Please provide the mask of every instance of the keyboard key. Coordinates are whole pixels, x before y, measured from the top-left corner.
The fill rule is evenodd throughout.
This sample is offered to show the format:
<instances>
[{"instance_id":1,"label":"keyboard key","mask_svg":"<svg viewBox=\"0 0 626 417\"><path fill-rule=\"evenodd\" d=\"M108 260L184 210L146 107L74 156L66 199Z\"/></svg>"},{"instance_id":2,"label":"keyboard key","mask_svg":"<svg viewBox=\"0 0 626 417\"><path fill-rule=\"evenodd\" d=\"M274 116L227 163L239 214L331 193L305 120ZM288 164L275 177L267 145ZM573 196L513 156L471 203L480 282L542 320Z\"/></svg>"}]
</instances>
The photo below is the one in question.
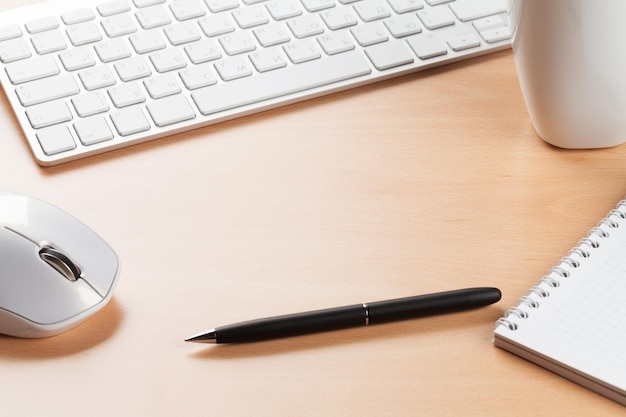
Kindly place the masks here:
<instances>
[{"instance_id":1,"label":"keyboard key","mask_svg":"<svg viewBox=\"0 0 626 417\"><path fill-rule=\"evenodd\" d=\"M247 57L240 56L227 59L218 62L214 64L215 68L222 80L229 81L249 76L253 73Z\"/></svg>"},{"instance_id":2,"label":"keyboard key","mask_svg":"<svg viewBox=\"0 0 626 417\"><path fill-rule=\"evenodd\" d=\"M409 50L403 42L394 42L392 43L377 44L366 49L366 54L376 68L381 71L400 66L412 63L414 59Z\"/></svg>"},{"instance_id":3,"label":"keyboard key","mask_svg":"<svg viewBox=\"0 0 626 417\"><path fill-rule=\"evenodd\" d=\"M147 29L151 29L170 24L171 20L165 7L160 5L147 8L138 11L135 15L140 24L142 28Z\"/></svg>"},{"instance_id":4,"label":"keyboard key","mask_svg":"<svg viewBox=\"0 0 626 417\"><path fill-rule=\"evenodd\" d=\"M335 0L301 0L306 10L310 12L317 12L326 9L331 8L335 6Z\"/></svg>"},{"instance_id":5,"label":"keyboard key","mask_svg":"<svg viewBox=\"0 0 626 417\"><path fill-rule=\"evenodd\" d=\"M274 48L264 49L250 54L249 57L257 71L264 72L284 67L287 65L287 61L283 52L281 48L276 47Z\"/></svg>"},{"instance_id":6,"label":"keyboard key","mask_svg":"<svg viewBox=\"0 0 626 417\"><path fill-rule=\"evenodd\" d=\"M235 31L235 27L234 24L227 15L217 15L199 19L198 22L204 34L208 37L213 37L221 35Z\"/></svg>"},{"instance_id":7,"label":"keyboard key","mask_svg":"<svg viewBox=\"0 0 626 417\"><path fill-rule=\"evenodd\" d=\"M30 34L34 34L55 29L59 27L58 21L53 17L48 17L32 20L25 24L26 29Z\"/></svg>"},{"instance_id":8,"label":"keyboard key","mask_svg":"<svg viewBox=\"0 0 626 417\"><path fill-rule=\"evenodd\" d=\"M150 67L143 56L138 56L130 58L114 63L114 67L121 80L125 82L147 77L151 75Z\"/></svg>"},{"instance_id":9,"label":"keyboard key","mask_svg":"<svg viewBox=\"0 0 626 417\"><path fill-rule=\"evenodd\" d=\"M165 3L166 0L133 0L133 2L137 8L143 8L159 4Z\"/></svg>"},{"instance_id":10,"label":"keyboard key","mask_svg":"<svg viewBox=\"0 0 626 417\"><path fill-rule=\"evenodd\" d=\"M89 47L83 46L83 47L71 49L63 52L59 54L59 58L61 61L64 68L68 71L72 71L85 68L96 65L95 59Z\"/></svg>"},{"instance_id":11,"label":"keyboard key","mask_svg":"<svg viewBox=\"0 0 626 417\"><path fill-rule=\"evenodd\" d=\"M264 7L260 5L254 6L243 9L239 9L231 13L239 27L243 29L246 29L265 24L270 21Z\"/></svg>"},{"instance_id":12,"label":"keyboard key","mask_svg":"<svg viewBox=\"0 0 626 417\"><path fill-rule=\"evenodd\" d=\"M169 26L164 29L164 32L170 43L175 46L195 41L200 39L201 37L199 32L196 28L196 24L190 22L186 22L178 24Z\"/></svg>"},{"instance_id":13,"label":"keyboard key","mask_svg":"<svg viewBox=\"0 0 626 417\"><path fill-rule=\"evenodd\" d=\"M282 20L298 16L302 14L302 9L299 3L295 0L282 0L270 2L266 5L267 9L274 20Z\"/></svg>"},{"instance_id":14,"label":"keyboard key","mask_svg":"<svg viewBox=\"0 0 626 417\"><path fill-rule=\"evenodd\" d=\"M477 35L471 34L467 34L469 35L464 35L452 38L448 40L448 44L452 50L457 52L476 47L480 46L480 40Z\"/></svg>"},{"instance_id":15,"label":"keyboard key","mask_svg":"<svg viewBox=\"0 0 626 417\"><path fill-rule=\"evenodd\" d=\"M146 89L151 98L157 99L181 93L181 88L177 79L172 73L160 75L148 79L143 82Z\"/></svg>"},{"instance_id":16,"label":"keyboard key","mask_svg":"<svg viewBox=\"0 0 626 417\"><path fill-rule=\"evenodd\" d=\"M253 33L260 44L264 47L268 47L288 42L291 39L289 31L286 28L282 23L276 23L268 25L253 29Z\"/></svg>"},{"instance_id":17,"label":"keyboard key","mask_svg":"<svg viewBox=\"0 0 626 417\"><path fill-rule=\"evenodd\" d=\"M317 37L317 40L326 54L331 55L348 51L353 50L355 46L351 38L344 32L332 32L330 33L324 34Z\"/></svg>"},{"instance_id":18,"label":"keyboard key","mask_svg":"<svg viewBox=\"0 0 626 417\"><path fill-rule=\"evenodd\" d=\"M288 27L296 38L300 39L311 36L319 35L324 33L324 26L320 18L316 15L306 15L298 17L292 19L287 22Z\"/></svg>"},{"instance_id":19,"label":"keyboard key","mask_svg":"<svg viewBox=\"0 0 626 417\"><path fill-rule=\"evenodd\" d=\"M480 34L487 43L493 43L503 41L511 38L511 29L507 26L480 32Z\"/></svg>"},{"instance_id":20,"label":"keyboard key","mask_svg":"<svg viewBox=\"0 0 626 417\"><path fill-rule=\"evenodd\" d=\"M506 25L505 20L499 15L493 15L495 16L490 16L479 19L472 22L472 26L479 32L485 31L502 27Z\"/></svg>"},{"instance_id":21,"label":"keyboard key","mask_svg":"<svg viewBox=\"0 0 626 417\"><path fill-rule=\"evenodd\" d=\"M120 14L116 15L102 19L101 24L107 36L112 38L130 34L136 32L137 29L135 24L130 15L126 14Z\"/></svg>"},{"instance_id":22,"label":"keyboard key","mask_svg":"<svg viewBox=\"0 0 626 417\"><path fill-rule=\"evenodd\" d=\"M239 3L238 0L205 0L206 5L212 13L217 13L239 7Z\"/></svg>"},{"instance_id":23,"label":"keyboard key","mask_svg":"<svg viewBox=\"0 0 626 417\"><path fill-rule=\"evenodd\" d=\"M92 92L88 93L85 93L72 98L71 101L78 116L82 117L86 117L109 111L110 107L102 92Z\"/></svg>"},{"instance_id":24,"label":"keyboard key","mask_svg":"<svg viewBox=\"0 0 626 417\"><path fill-rule=\"evenodd\" d=\"M417 35L419 36L412 37L408 39L408 44L420 60L425 60L444 55L448 52L446 45L441 39L432 35Z\"/></svg>"},{"instance_id":25,"label":"keyboard key","mask_svg":"<svg viewBox=\"0 0 626 417\"><path fill-rule=\"evenodd\" d=\"M256 49L256 45L252 38L248 32L237 32L230 35L225 35L219 39L219 42L225 51L229 55L235 55L243 53L252 51Z\"/></svg>"},{"instance_id":26,"label":"keyboard key","mask_svg":"<svg viewBox=\"0 0 626 417\"><path fill-rule=\"evenodd\" d=\"M138 82L123 84L107 89L110 98L113 104L117 108L121 108L145 102L146 98Z\"/></svg>"},{"instance_id":27,"label":"keyboard key","mask_svg":"<svg viewBox=\"0 0 626 417\"><path fill-rule=\"evenodd\" d=\"M72 115L65 103L51 102L46 103L30 107L26 110L26 114L32 127L36 129L58 124L72 120Z\"/></svg>"},{"instance_id":28,"label":"keyboard key","mask_svg":"<svg viewBox=\"0 0 626 417\"><path fill-rule=\"evenodd\" d=\"M66 49L67 45L63 37L60 32L56 31L51 31L49 32L45 32L34 35L31 37L31 41L36 52L41 55L59 51Z\"/></svg>"},{"instance_id":29,"label":"keyboard key","mask_svg":"<svg viewBox=\"0 0 626 417\"><path fill-rule=\"evenodd\" d=\"M451 4L450 3L450 8L461 21L468 21L495 14L507 12L506 1L504 0L485 0L478 2L475 0L458 0Z\"/></svg>"},{"instance_id":30,"label":"keyboard key","mask_svg":"<svg viewBox=\"0 0 626 417\"><path fill-rule=\"evenodd\" d=\"M85 89L89 91L114 85L116 82L114 75L108 66L101 65L95 67L80 71L78 75Z\"/></svg>"},{"instance_id":31,"label":"keyboard key","mask_svg":"<svg viewBox=\"0 0 626 417\"><path fill-rule=\"evenodd\" d=\"M20 37L23 35L22 31L19 25L8 25L10 26L5 26L0 28L0 42Z\"/></svg>"},{"instance_id":32,"label":"keyboard key","mask_svg":"<svg viewBox=\"0 0 626 417\"><path fill-rule=\"evenodd\" d=\"M418 0L388 0L388 1L392 8L395 12L401 14L419 10L424 7L422 1Z\"/></svg>"},{"instance_id":33,"label":"keyboard key","mask_svg":"<svg viewBox=\"0 0 626 417\"><path fill-rule=\"evenodd\" d=\"M185 96L178 95L154 101L147 105L148 112L156 125L160 127L166 126L195 118L196 115L193 109L187 100Z\"/></svg>"},{"instance_id":34,"label":"keyboard key","mask_svg":"<svg viewBox=\"0 0 626 417\"><path fill-rule=\"evenodd\" d=\"M118 0L114 1L103 3L97 6L98 13L103 17L107 17L118 14L130 11L130 6L126 1L122 0Z\"/></svg>"},{"instance_id":35,"label":"keyboard key","mask_svg":"<svg viewBox=\"0 0 626 417\"><path fill-rule=\"evenodd\" d=\"M176 20L181 21L197 18L201 17L205 15L205 11L200 2L196 0L173 0L169 5L169 7Z\"/></svg>"},{"instance_id":36,"label":"keyboard key","mask_svg":"<svg viewBox=\"0 0 626 417\"><path fill-rule=\"evenodd\" d=\"M37 131L36 136L42 148L43 152L47 155L53 155L72 150L76 148L76 144L67 126L62 125L58 126L53 126Z\"/></svg>"},{"instance_id":37,"label":"keyboard key","mask_svg":"<svg viewBox=\"0 0 626 417\"><path fill-rule=\"evenodd\" d=\"M88 21L95 19L95 16L93 12L90 8L85 8L63 13L61 16L62 21L67 25L72 25Z\"/></svg>"},{"instance_id":38,"label":"keyboard key","mask_svg":"<svg viewBox=\"0 0 626 417\"><path fill-rule=\"evenodd\" d=\"M161 73L165 72L184 68L187 64L182 52L178 49L171 48L162 51L151 54L149 58L157 72Z\"/></svg>"},{"instance_id":39,"label":"keyboard key","mask_svg":"<svg viewBox=\"0 0 626 417\"><path fill-rule=\"evenodd\" d=\"M96 116L78 120L74 123L74 127L79 139L83 145L87 146L113 139L113 134L105 118L101 116Z\"/></svg>"},{"instance_id":40,"label":"keyboard key","mask_svg":"<svg viewBox=\"0 0 626 417\"><path fill-rule=\"evenodd\" d=\"M362 46L369 46L377 43L386 42L389 38L388 32L385 28L382 23L378 22L374 23L370 23L366 25L361 25L355 28L352 28L350 31L358 43Z\"/></svg>"},{"instance_id":41,"label":"keyboard key","mask_svg":"<svg viewBox=\"0 0 626 417\"><path fill-rule=\"evenodd\" d=\"M322 19L328 28L332 30L336 30L356 25L358 22L357 18L354 14L349 11L345 11L341 9L336 9L332 8L334 9L329 9L320 13Z\"/></svg>"},{"instance_id":42,"label":"keyboard key","mask_svg":"<svg viewBox=\"0 0 626 417\"><path fill-rule=\"evenodd\" d=\"M167 48L167 45L160 31L156 30L151 30L133 34L129 38L130 42L134 49L136 53L142 54L152 52L163 49Z\"/></svg>"},{"instance_id":43,"label":"keyboard key","mask_svg":"<svg viewBox=\"0 0 626 417\"><path fill-rule=\"evenodd\" d=\"M0 43L0 61L4 63L9 63L28 58L32 56L31 50L25 40L21 38L13 39L6 41Z\"/></svg>"},{"instance_id":44,"label":"keyboard key","mask_svg":"<svg viewBox=\"0 0 626 417\"><path fill-rule=\"evenodd\" d=\"M388 9L388 4L383 0L364 0L354 5L354 9L362 20L365 22L370 22L372 21L390 17L391 15Z\"/></svg>"},{"instance_id":45,"label":"keyboard key","mask_svg":"<svg viewBox=\"0 0 626 417\"><path fill-rule=\"evenodd\" d=\"M199 110L203 115L207 115L291 94L353 78L371 73L370 67L358 52L352 51L286 68L279 71L272 71L260 74L257 78L244 78L228 83L216 85L199 90L192 94L193 99ZM324 62L328 59L332 62Z\"/></svg>"},{"instance_id":46,"label":"keyboard key","mask_svg":"<svg viewBox=\"0 0 626 417\"><path fill-rule=\"evenodd\" d=\"M297 64L316 59L319 59L321 56L321 51L318 45L314 39L307 39L285 45L283 48L292 63Z\"/></svg>"},{"instance_id":47,"label":"keyboard key","mask_svg":"<svg viewBox=\"0 0 626 417\"><path fill-rule=\"evenodd\" d=\"M6 71L9 78L13 84L19 84L59 74L60 72L55 60L52 56L46 56L27 61L21 61L15 62L6 66Z\"/></svg>"},{"instance_id":48,"label":"keyboard key","mask_svg":"<svg viewBox=\"0 0 626 417\"><path fill-rule=\"evenodd\" d=\"M80 93L79 89L72 75L66 74L42 79L23 84L17 87L15 91L21 104L25 107L27 107Z\"/></svg>"},{"instance_id":49,"label":"keyboard key","mask_svg":"<svg viewBox=\"0 0 626 417\"><path fill-rule=\"evenodd\" d=\"M217 45L214 40L210 39L205 39L200 41L189 44L184 47L185 52L192 63L197 64L203 63L221 58L222 55Z\"/></svg>"},{"instance_id":50,"label":"keyboard key","mask_svg":"<svg viewBox=\"0 0 626 417\"><path fill-rule=\"evenodd\" d=\"M66 31L68 37L73 46L79 46L84 45L102 40L102 36L98 27L94 22L84 22L69 27Z\"/></svg>"},{"instance_id":51,"label":"keyboard key","mask_svg":"<svg viewBox=\"0 0 626 417\"><path fill-rule=\"evenodd\" d=\"M120 136L126 136L146 131L150 129L150 125L142 110L138 107L134 106L114 112L110 116L113 123L117 131Z\"/></svg>"},{"instance_id":52,"label":"keyboard key","mask_svg":"<svg viewBox=\"0 0 626 417\"><path fill-rule=\"evenodd\" d=\"M417 12L419 18L427 29L433 30L448 26L455 25L455 20L453 15L449 9L443 7L440 7L427 10L421 10Z\"/></svg>"},{"instance_id":53,"label":"keyboard key","mask_svg":"<svg viewBox=\"0 0 626 417\"><path fill-rule=\"evenodd\" d=\"M124 39L112 39L96 44L94 48L99 58L103 63L106 63L121 59L130 57L131 53ZM133 41L133 37L136 35L130 36L131 44Z\"/></svg>"},{"instance_id":54,"label":"keyboard key","mask_svg":"<svg viewBox=\"0 0 626 417\"><path fill-rule=\"evenodd\" d=\"M389 31L395 38L399 38L408 36L420 33L422 30L420 23L416 15L412 14L406 14L398 17L385 20L384 24Z\"/></svg>"},{"instance_id":55,"label":"keyboard key","mask_svg":"<svg viewBox=\"0 0 626 417\"><path fill-rule=\"evenodd\" d=\"M179 74L185 86L189 90L193 90L215 84L217 81L214 74L213 67L207 64L202 64L191 68L180 71Z\"/></svg>"}]
</instances>

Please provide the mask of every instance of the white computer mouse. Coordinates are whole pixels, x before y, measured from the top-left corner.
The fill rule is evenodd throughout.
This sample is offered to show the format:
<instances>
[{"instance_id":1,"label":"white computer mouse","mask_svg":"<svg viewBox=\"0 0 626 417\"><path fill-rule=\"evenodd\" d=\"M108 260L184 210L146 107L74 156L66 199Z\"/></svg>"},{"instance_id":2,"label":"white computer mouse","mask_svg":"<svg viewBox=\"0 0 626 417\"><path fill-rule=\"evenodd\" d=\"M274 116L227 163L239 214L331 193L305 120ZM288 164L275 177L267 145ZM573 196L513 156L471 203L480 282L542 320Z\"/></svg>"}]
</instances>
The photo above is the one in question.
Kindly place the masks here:
<instances>
[{"instance_id":1,"label":"white computer mouse","mask_svg":"<svg viewBox=\"0 0 626 417\"><path fill-rule=\"evenodd\" d=\"M0 191L0 334L29 338L47 337L61 333L79 324L106 305L111 298L119 273L119 261L113 249L90 228L66 212L50 204L26 195Z\"/></svg>"}]
</instances>

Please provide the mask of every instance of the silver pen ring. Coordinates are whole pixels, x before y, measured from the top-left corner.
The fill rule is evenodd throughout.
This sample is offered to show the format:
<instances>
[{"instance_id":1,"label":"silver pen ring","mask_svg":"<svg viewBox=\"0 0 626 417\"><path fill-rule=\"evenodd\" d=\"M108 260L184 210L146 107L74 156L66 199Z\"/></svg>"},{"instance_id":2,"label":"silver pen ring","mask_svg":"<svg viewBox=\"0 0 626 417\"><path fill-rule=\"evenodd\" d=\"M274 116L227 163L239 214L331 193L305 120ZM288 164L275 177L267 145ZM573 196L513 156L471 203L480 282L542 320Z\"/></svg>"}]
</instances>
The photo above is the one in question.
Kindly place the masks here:
<instances>
[{"instance_id":1,"label":"silver pen ring","mask_svg":"<svg viewBox=\"0 0 626 417\"><path fill-rule=\"evenodd\" d=\"M363 302L362 306L364 310L365 316L365 324L366 326L369 325L369 308L368 304L364 303Z\"/></svg>"}]
</instances>

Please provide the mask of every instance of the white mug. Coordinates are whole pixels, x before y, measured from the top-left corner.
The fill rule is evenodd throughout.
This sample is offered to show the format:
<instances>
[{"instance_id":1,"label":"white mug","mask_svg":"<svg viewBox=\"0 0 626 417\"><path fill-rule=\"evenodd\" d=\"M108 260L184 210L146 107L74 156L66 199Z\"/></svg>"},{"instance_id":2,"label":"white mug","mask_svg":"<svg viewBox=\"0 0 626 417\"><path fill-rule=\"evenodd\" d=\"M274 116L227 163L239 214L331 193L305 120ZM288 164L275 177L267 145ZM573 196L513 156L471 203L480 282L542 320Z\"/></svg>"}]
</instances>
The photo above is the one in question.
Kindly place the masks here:
<instances>
[{"instance_id":1,"label":"white mug","mask_svg":"<svg viewBox=\"0 0 626 417\"><path fill-rule=\"evenodd\" d=\"M517 73L524 99L534 127L539 136L547 142L560 148L581 149L610 147L626 142L626 0L509 0L509 21L513 36L513 50Z\"/></svg>"}]
</instances>

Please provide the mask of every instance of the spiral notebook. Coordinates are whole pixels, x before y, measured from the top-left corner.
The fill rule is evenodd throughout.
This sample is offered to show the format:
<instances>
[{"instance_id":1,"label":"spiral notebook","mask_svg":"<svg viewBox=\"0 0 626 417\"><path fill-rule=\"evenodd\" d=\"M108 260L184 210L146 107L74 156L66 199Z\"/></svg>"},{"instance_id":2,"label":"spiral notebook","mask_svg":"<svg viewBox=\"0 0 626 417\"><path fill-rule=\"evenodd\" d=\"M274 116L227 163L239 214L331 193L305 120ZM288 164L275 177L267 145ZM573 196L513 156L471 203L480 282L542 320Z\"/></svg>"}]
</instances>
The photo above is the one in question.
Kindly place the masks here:
<instances>
[{"instance_id":1,"label":"spiral notebook","mask_svg":"<svg viewBox=\"0 0 626 417\"><path fill-rule=\"evenodd\" d=\"M523 296L496 322L494 344L550 370L622 404L626 406L626 197L597 224L584 238Z\"/></svg>"}]
</instances>

